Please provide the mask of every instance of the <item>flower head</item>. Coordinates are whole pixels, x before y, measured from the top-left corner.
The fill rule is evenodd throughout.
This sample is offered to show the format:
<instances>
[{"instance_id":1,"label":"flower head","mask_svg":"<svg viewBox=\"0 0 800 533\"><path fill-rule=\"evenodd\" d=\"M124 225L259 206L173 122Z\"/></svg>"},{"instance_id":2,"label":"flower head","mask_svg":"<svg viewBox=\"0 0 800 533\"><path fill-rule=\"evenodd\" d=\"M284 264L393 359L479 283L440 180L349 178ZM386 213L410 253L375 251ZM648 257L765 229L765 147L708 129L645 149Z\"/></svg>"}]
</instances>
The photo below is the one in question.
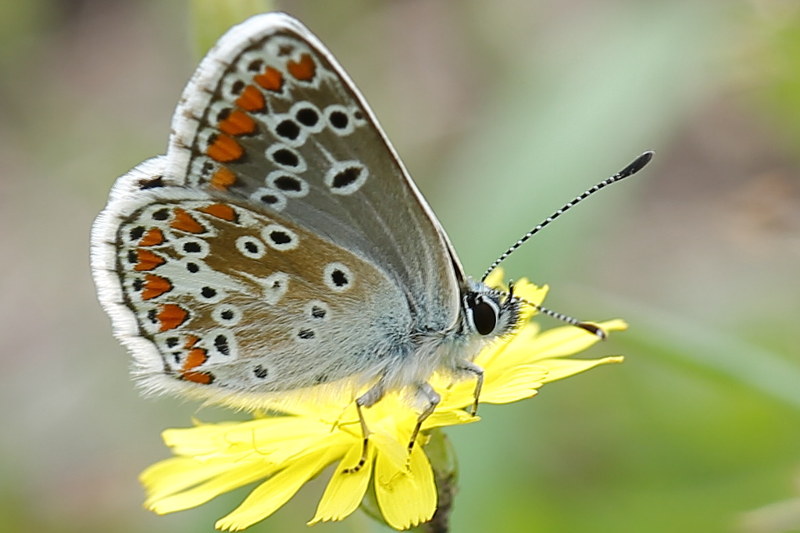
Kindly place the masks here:
<instances>
[{"instance_id":1,"label":"flower head","mask_svg":"<svg viewBox=\"0 0 800 533\"><path fill-rule=\"evenodd\" d=\"M436 508L436 489L432 469L424 449L427 431L440 427L470 423L480 419L467 413L474 400L474 383L471 379L455 382L445 375L434 374L429 382L442 397L434 412L424 421L417 444L408 453L408 444L418 416L400 392L389 393L375 405L363 411L369 431L366 464L356 472L345 472L361 459L363 438L354 401L337 399L335 395L315 396L313 401L294 401L277 416L258 415L250 421L197 425L191 428L165 430L163 438L177 456L149 467L140 477L148 492L146 507L160 514L196 507L223 493L251 483L262 481L237 508L215 524L218 529L238 531L264 519L286 503L302 486L328 466L337 463L311 523L343 519L357 509L372 481L377 502L386 523L397 529L407 529L430 519ZM485 370L480 403L505 404L533 396L542 384L562 379L606 363L622 361L621 356L587 360L565 358L594 344L599 338L571 325L542 332L529 318L535 311L531 308L522 314L519 330L482 351L474 362ZM538 305L548 290L523 281L515 285L515 294ZM606 332L626 328L621 320L600 323Z\"/></svg>"}]
</instances>

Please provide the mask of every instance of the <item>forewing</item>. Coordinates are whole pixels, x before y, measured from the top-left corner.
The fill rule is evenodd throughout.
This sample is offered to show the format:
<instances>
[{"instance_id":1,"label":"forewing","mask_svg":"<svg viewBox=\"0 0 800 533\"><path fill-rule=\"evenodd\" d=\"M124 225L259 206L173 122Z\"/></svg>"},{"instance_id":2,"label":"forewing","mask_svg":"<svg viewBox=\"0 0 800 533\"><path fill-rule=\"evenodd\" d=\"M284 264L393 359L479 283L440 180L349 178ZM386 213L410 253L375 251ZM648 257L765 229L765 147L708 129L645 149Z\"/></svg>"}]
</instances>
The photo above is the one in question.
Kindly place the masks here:
<instances>
[{"instance_id":1,"label":"forewing","mask_svg":"<svg viewBox=\"0 0 800 533\"><path fill-rule=\"evenodd\" d=\"M206 57L186 89L175 116L168 157L167 184L186 185L251 202L266 213L279 213L284 219L377 264L405 292L416 330L443 331L453 326L458 316L458 286L463 274L443 230L403 168L368 107L342 69L318 39L294 19L278 13L254 17L229 31Z\"/></svg>"}]
</instances>

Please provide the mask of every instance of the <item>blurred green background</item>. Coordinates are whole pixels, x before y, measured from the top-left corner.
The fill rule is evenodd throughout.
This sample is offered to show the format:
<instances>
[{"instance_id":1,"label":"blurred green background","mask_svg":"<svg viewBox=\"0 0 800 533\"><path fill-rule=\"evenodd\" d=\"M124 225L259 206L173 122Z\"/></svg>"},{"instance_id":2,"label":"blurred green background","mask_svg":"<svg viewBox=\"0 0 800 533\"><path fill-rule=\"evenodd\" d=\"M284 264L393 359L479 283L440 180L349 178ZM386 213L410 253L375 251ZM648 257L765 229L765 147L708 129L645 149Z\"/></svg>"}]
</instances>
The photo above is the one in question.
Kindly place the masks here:
<instances>
[{"instance_id":1,"label":"blurred green background","mask_svg":"<svg viewBox=\"0 0 800 533\"><path fill-rule=\"evenodd\" d=\"M482 408L483 423L450 429L462 466L452 531L773 533L800 530L800 362L796 329L800 310L800 4L791 0L607 0L345 1L337 2L276 2L276 6L299 17L326 42L360 87L455 243L468 272L478 275L506 246L558 206L649 148L657 151L656 160L639 176L593 199L530 242L506 264L508 276L552 285L548 306L587 319L625 318L632 326L587 355L625 354L628 361L545 387L537 398L510 406ZM172 399L142 400L128 378L128 362L95 298L88 262L88 231L116 176L165 149L173 107L198 58L196 15L180 1L38 0L0 3L0 332L2 340L0 382L0 531L77 532L205 532L245 496L236 492L195 510L159 518L143 509L137 474L146 466L169 455L158 436L162 429L229 415ZM251 531L306 531L325 479L304 488L286 507ZM316 525L315 532L384 531L358 512L344 523Z\"/></svg>"}]
</instances>

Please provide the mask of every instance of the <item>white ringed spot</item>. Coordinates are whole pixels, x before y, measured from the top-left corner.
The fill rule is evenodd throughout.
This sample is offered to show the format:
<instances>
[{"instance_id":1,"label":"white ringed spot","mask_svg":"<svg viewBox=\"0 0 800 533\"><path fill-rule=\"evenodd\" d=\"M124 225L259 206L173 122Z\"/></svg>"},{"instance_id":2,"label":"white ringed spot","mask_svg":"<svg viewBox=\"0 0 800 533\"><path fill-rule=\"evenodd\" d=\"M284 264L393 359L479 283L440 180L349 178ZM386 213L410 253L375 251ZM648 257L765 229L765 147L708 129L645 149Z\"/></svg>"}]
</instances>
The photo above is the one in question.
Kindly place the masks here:
<instances>
[{"instance_id":1,"label":"white ringed spot","mask_svg":"<svg viewBox=\"0 0 800 533\"><path fill-rule=\"evenodd\" d=\"M266 155L269 160L279 167L289 171L301 173L307 170L306 162L298 152L284 143L276 143L266 148Z\"/></svg>"},{"instance_id":2,"label":"white ringed spot","mask_svg":"<svg viewBox=\"0 0 800 533\"><path fill-rule=\"evenodd\" d=\"M260 259L265 255L267 248L263 241L253 236L245 235L236 239L235 245L238 251L244 256L251 259Z\"/></svg>"},{"instance_id":3,"label":"white ringed spot","mask_svg":"<svg viewBox=\"0 0 800 533\"><path fill-rule=\"evenodd\" d=\"M266 206L277 211L281 211L286 206L287 202L286 196L281 192L273 188L261 187L250 195L250 199L256 203Z\"/></svg>"},{"instance_id":4,"label":"white ringed spot","mask_svg":"<svg viewBox=\"0 0 800 533\"><path fill-rule=\"evenodd\" d=\"M248 84L245 78L235 73L228 72L222 79L222 93L227 97L226 100L235 101L240 96L247 85Z\"/></svg>"},{"instance_id":5,"label":"white ringed spot","mask_svg":"<svg viewBox=\"0 0 800 533\"><path fill-rule=\"evenodd\" d=\"M272 248L279 251L286 251L295 249L299 244L299 238L293 231L278 224L270 224L263 228L261 235L267 244Z\"/></svg>"},{"instance_id":6,"label":"white ringed spot","mask_svg":"<svg viewBox=\"0 0 800 533\"><path fill-rule=\"evenodd\" d=\"M292 198L298 198L306 196L309 191L309 187L306 181L292 173L278 170L270 172L264 180L269 188L278 190L287 197Z\"/></svg>"},{"instance_id":7,"label":"white ringed spot","mask_svg":"<svg viewBox=\"0 0 800 533\"><path fill-rule=\"evenodd\" d=\"M235 359L238 355L238 347L233 332L229 329L221 328L217 328L204 335L203 344L208 347L209 355L214 359Z\"/></svg>"},{"instance_id":8,"label":"white ringed spot","mask_svg":"<svg viewBox=\"0 0 800 533\"><path fill-rule=\"evenodd\" d=\"M324 179L325 184L329 189L331 193L341 195L348 195L352 194L361 188L367 180L369 173L367 167L358 161L352 160L350 161L335 162L327 172Z\"/></svg>"},{"instance_id":9,"label":"white ringed spot","mask_svg":"<svg viewBox=\"0 0 800 533\"><path fill-rule=\"evenodd\" d=\"M228 303L216 305L211 314L212 319L219 324L223 326L233 326L239 323L242 318L242 313L238 307Z\"/></svg>"},{"instance_id":10,"label":"white ringed spot","mask_svg":"<svg viewBox=\"0 0 800 533\"><path fill-rule=\"evenodd\" d=\"M267 119L270 131L276 138L292 147L299 147L304 145L308 139L309 131L292 116L288 114L281 114Z\"/></svg>"},{"instance_id":11,"label":"white ringed spot","mask_svg":"<svg viewBox=\"0 0 800 533\"><path fill-rule=\"evenodd\" d=\"M351 106L350 113L356 127L360 127L367 124L367 120L365 116L363 111L357 106Z\"/></svg>"},{"instance_id":12,"label":"white ringed spot","mask_svg":"<svg viewBox=\"0 0 800 533\"><path fill-rule=\"evenodd\" d=\"M355 128L355 122L351 118L350 114L347 108L339 104L336 104L325 107L325 118L330 131L339 136L345 136L351 134Z\"/></svg>"},{"instance_id":13,"label":"white ringed spot","mask_svg":"<svg viewBox=\"0 0 800 533\"><path fill-rule=\"evenodd\" d=\"M252 50L243 53L239 56L235 64L237 71L244 77L251 77L262 72L266 64L264 60L263 53L259 50Z\"/></svg>"},{"instance_id":14,"label":"white ringed spot","mask_svg":"<svg viewBox=\"0 0 800 533\"><path fill-rule=\"evenodd\" d=\"M179 266L180 265L181 270L187 274L191 275L200 273L201 277L203 274L208 272L208 268L206 264L202 261L193 257L190 257L176 261Z\"/></svg>"},{"instance_id":15,"label":"white ringed spot","mask_svg":"<svg viewBox=\"0 0 800 533\"><path fill-rule=\"evenodd\" d=\"M205 241L201 239L192 237L185 237L175 241L174 248L179 254L192 257L203 258L207 256L210 250L209 244Z\"/></svg>"},{"instance_id":16,"label":"white ringed spot","mask_svg":"<svg viewBox=\"0 0 800 533\"><path fill-rule=\"evenodd\" d=\"M306 101L301 101L292 106L289 113L298 124L305 129L312 133L319 133L326 125L321 112L318 107L311 103Z\"/></svg>"},{"instance_id":17,"label":"white ringed spot","mask_svg":"<svg viewBox=\"0 0 800 533\"><path fill-rule=\"evenodd\" d=\"M351 270L343 264L338 262L333 262L326 265L323 272L323 282L332 291L340 293L350 289L354 281L354 277Z\"/></svg>"},{"instance_id":18,"label":"white ringed spot","mask_svg":"<svg viewBox=\"0 0 800 533\"><path fill-rule=\"evenodd\" d=\"M167 221L171 219L172 215L170 208L167 207L162 204L160 205L155 205L149 208L146 213L150 220L154 225L159 226L164 225Z\"/></svg>"},{"instance_id":19,"label":"white ringed spot","mask_svg":"<svg viewBox=\"0 0 800 533\"><path fill-rule=\"evenodd\" d=\"M227 292L218 288L208 285L204 285L199 288L195 294L195 298L200 301L206 303L213 303L211 304L219 303L227 297Z\"/></svg>"}]
</instances>

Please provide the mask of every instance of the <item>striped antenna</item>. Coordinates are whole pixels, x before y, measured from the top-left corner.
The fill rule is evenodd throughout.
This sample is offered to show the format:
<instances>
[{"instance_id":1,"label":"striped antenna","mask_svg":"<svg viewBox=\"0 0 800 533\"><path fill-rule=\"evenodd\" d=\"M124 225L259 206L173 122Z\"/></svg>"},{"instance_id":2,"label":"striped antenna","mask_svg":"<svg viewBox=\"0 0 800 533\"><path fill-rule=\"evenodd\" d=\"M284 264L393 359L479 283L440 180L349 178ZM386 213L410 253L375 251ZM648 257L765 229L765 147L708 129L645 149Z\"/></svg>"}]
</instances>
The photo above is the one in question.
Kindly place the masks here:
<instances>
[{"instance_id":1,"label":"striped antenna","mask_svg":"<svg viewBox=\"0 0 800 533\"><path fill-rule=\"evenodd\" d=\"M567 211L579 203L600 190L612 184L620 181L638 172L653 158L654 151L646 151L637 158L622 170L610 177L602 181L567 203L528 232L517 241L494 261L482 276L481 281L485 281L489 274L507 258L531 237L537 233ZM548 314L552 313L540 308L543 313Z\"/></svg>"},{"instance_id":2,"label":"striped antenna","mask_svg":"<svg viewBox=\"0 0 800 533\"><path fill-rule=\"evenodd\" d=\"M582 329L597 336L600 340L605 340L608 336L607 332L598 325L588 322L578 320L570 316L560 313L525 300L520 299L525 303L534 307L541 313L571 325Z\"/></svg>"},{"instance_id":3,"label":"striped antenna","mask_svg":"<svg viewBox=\"0 0 800 533\"><path fill-rule=\"evenodd\" d=\"M514 295L513 289L514 285L513 281L509 281L509 290L506 294L508 298L517 300L534 308L541 313L573 326L577 327L597 336L601 340L605 340L608 336L607 332L599 326L589 322L581 321L571 316L555 311Z\"/></svg>"}]
</instances>

